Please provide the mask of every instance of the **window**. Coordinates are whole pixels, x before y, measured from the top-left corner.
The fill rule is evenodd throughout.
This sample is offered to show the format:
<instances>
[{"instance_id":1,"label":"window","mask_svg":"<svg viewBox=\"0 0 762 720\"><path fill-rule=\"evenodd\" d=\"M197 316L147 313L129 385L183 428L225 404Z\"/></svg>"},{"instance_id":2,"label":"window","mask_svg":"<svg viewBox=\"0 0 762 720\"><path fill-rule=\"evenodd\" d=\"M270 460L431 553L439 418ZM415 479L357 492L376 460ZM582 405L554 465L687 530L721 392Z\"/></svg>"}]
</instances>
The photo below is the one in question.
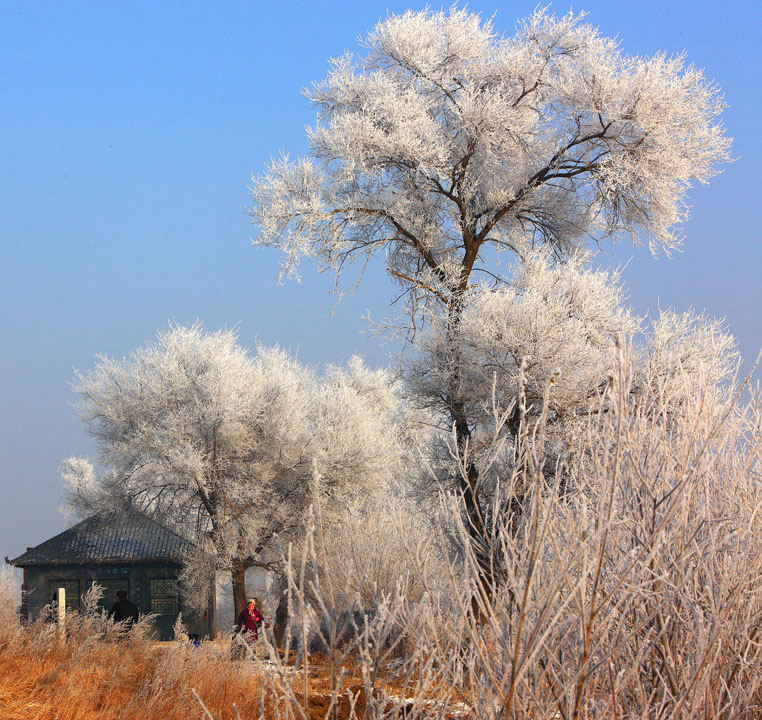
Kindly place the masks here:
<instances>
[{"instance_id":1,"label":"window","mask_svg":"<svg viewBox=\"0 0 762 720\"><path fill-rule=\"evenodd\" d=\"M48 598L50 603L58 603L58 588L64 588L65 592L65 606L67 611L78 611L80 599L79 580L61 579L50 579L48 582Z\"/></svg>"},{"instance_id":2,"label":"window","mask_svg":"<svg viewBox=\"0 0 762 720\"><path fill-rule=\"evenodd\" d=\"M177 581L174 579L150 579L151 612L160 615L177 615L178 611L178 596Z\"/></svg>"}]
</instances>

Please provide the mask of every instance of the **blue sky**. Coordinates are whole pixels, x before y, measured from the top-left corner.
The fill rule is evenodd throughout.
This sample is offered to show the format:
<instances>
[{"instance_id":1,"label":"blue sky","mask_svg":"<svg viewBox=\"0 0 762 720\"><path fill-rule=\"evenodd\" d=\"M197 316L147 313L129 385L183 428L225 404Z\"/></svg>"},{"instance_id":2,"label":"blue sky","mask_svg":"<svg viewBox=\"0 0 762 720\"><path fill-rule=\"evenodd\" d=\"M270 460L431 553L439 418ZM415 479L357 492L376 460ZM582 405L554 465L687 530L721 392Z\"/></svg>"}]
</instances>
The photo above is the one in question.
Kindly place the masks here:
<instances>
[{"instance_id":1,"label":"blue sky","mask_svg":"<svg viewBox=\"0 0 762 720\"><path fill-rule=\"evenodd\" d=\"M278 256L250 247L251 228L244 213L250 176L283 148L296 156L305 149L303 128L314 116L299 89L325 76L328 58L342 53L388 13L421 8L425 3L275 2L156 3L4 2L0 3L0 315L3 333L0 349L0 555L14 556L64 529L59 463L65 456L93 454L93 445L77 420L69 385L75 369L90 369L97 353L125 356L173 320L184 324L199 319L208 327L237 326L242 343L281 343L309 363L338 362L359 351L372 364L386 363L390 349L365 332L363 313L384 317L393 292L378 264L371 270L363 286L332 313L331 279L304 268L302 283L277 284ZM573 5L606 35L618 36L626 53L682 52L723 88L729 107L724 117L738 159L710 184L692 191L693 219L687 226L684 251L671 260L650 258L646 250L620 244L601 259L614 265L631 259L624 274L633 305L641 312L659 307L696 308L725 318L746 357L754 356L762 342L759 230L761 148L760 144L762 4L754 0L723 3L699 1L593 2ZM532 12L535 2L493 2L469 2L469 9L494 18L497 28L510 34L516 20ZM554 2L551 9L562 14L571 6Z\"/></svg>"}]
</instances>

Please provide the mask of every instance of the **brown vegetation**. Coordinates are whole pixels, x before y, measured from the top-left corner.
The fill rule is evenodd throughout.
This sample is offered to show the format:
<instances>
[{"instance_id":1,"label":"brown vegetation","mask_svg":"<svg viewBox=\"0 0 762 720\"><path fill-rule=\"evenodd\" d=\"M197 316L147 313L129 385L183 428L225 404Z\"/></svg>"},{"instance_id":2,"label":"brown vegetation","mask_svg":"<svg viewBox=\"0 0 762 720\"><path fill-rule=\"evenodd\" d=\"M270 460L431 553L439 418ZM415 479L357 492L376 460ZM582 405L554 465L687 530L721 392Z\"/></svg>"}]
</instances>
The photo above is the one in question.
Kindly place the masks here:
<instances>
[{"instance_id":1,"label":"brown vegetation","mask_svg":"<svg viewBox=\"0 0 762 720\"><path fill-rule=\"evenodd\" d=\"M71 636L66 642L59 641L54 628L37 624L18 632L12 642L4 641L0 647L0 675L4 679L0 688L0 713L5 720L110 720L114 718L183 720L201 716L201 710L191 691L195 689L218 719L234 718L234 706L246 717L258 717L261 679L243 662L232 662L213 644L198 649L187 643L155 643L138 636L121 640Z\"/></svg>"},{"instance_id":2,"label":"brown vegetation","mask_svg":"<svg viewBox=\"0 0 762 720\"><path fill-rule=\"evenodd\" d=\"M186 641L161 643L148 640L139 632L120 639L117 633L96 636L83 634L81 625L62 642L55 626L40 622L5 637L0 647L0 716L4 720L110 720L117 718L136 720L184 720L213 716L215 720L241 718L280 717L284 705L273 700L280 695L278 676L271 665L249 659L230 660L228 639L204 643L198 647ZM342 678L338 685L332 683L330 659L320 652L309 655L307 666L307 703L301 696L300 703L307 711L303 717L316 720L325 717L348 718L353 715L362 717L365 710L363 683L359 663L342 662ZM282 667L303 688L304 666L293 668L299 657L293 651ZM389 690L399 692L399 688L390 685Z\"/></svg>"}]
</instances>

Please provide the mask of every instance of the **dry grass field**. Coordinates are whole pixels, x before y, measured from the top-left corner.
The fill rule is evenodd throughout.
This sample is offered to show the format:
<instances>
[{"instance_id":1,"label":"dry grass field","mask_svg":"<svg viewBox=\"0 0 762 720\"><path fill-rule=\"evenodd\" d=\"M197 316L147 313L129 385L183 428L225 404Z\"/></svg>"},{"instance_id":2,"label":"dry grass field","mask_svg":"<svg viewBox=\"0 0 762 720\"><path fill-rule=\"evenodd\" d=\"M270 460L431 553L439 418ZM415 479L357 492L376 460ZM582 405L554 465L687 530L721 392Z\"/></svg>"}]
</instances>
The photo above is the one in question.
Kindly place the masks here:
<instances>
[{"instance_id":1,"label":"dry grass field","mask_svg":"<svg viewBox=\"0 0 762 720\"><path fill-rule=\"evenodd\" d=\"M258 717L262 680L246 662L230 662L214 644L201 648L179 643L153 643L139 637L118 641L76 637L61 643L47 627L32 626L19 633L13 642L0 645L0 715L6 720L110 720L114 718L183 720L202 716L202 709L191 692L194 688L217 719L234 718L234 704L244 717Z\"/></svg>"},{"instance_id":2,"label":"dry grass field","mask_svg":"<svg viewBox=\"0 0 762 720\"><path fill-rule=\"evenodd\" d=\"M365 708L362 674L358 664L343 658L340 682L332 684L329 657L321 652L309 655L306 674L292 665L297 656L292 652L289 662L268 663L252 659L230 660L228 638L196 645L186 641L154 642L138 631L122 637L101 620L73 618L66 641L60 640L55 626L40 622L4 633L0 646L0 717L4 720L112 720L117 717L133 720L163 720L267 718L290 716L283 703L275 700L284 696L283 680L299 688L299 699L291 695L290 709L300 708L295 717L311 718L363 716ZM389 692L400 691L391 685Z\"/></svg>"}]
</instances>

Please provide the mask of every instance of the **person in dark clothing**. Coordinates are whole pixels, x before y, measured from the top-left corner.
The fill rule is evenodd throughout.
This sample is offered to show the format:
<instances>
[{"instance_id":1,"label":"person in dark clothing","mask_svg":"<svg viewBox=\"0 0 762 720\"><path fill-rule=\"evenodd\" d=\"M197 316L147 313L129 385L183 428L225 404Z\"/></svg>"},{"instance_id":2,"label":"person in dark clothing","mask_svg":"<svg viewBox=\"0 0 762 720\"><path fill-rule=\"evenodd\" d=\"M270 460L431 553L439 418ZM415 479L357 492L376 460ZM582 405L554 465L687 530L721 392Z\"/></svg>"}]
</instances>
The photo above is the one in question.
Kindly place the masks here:
<instances>
[{"instance_id":1,"label":"person in dark clothing","mask_svg":"<svg viewBox=\"0 0 762 720\"><path fill-rule=\"evenodd\" d=\"M138 622L139 618L139 612L137 606L128 600L128 592L120 589L117 593L117 600L108 614L109 619L112 619L117 622L127 621L128 628Z\"/></svg>"}]
</instances>

